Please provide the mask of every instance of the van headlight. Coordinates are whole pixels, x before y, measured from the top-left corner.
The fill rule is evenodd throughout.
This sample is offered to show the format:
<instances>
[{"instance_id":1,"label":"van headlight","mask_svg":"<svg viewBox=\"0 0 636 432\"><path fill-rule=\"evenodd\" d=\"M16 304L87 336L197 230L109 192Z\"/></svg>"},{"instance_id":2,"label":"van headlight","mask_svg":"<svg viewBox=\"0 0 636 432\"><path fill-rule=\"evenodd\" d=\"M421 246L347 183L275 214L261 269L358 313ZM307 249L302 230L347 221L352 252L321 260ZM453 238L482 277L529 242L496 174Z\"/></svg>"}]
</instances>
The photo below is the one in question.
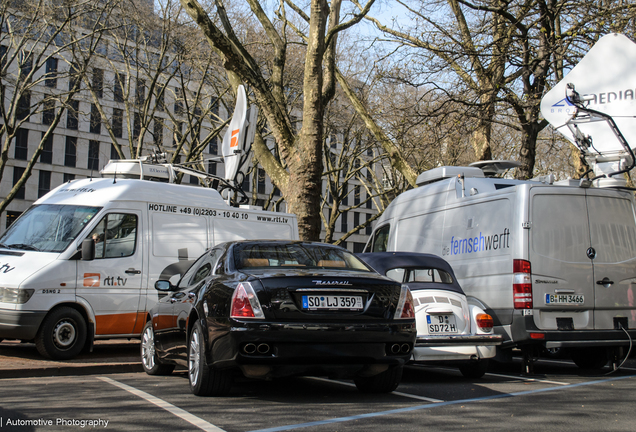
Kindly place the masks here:
<instances>
[{"instance_id":1,"label":"van headlight","mask_svg":"<svg viewBox=\"0 0 636 432\"><path fill-rule=\"evenodd\" d=\"M27 302L32 296L34 292L34 289L24 289L14 288L0 287L0 302L19 304L23 304Z\"/></svg>"}]
</instances>

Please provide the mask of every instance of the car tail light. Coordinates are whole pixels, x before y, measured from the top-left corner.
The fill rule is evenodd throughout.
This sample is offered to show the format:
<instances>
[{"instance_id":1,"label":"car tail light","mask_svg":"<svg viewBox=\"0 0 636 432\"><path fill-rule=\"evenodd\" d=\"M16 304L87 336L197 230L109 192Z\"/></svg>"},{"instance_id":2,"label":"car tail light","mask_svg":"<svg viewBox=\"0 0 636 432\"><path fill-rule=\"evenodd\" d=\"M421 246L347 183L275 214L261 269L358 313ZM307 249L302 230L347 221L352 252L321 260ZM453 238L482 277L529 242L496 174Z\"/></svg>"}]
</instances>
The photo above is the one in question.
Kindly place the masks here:
<instances>
[{"instance_id":1,"label":"car tail light","mask_svg":"<svg viewBox=\"0 0 636 432\"><path fill-rule=\"evenodd\" d=\"M488 314L484 313L479 313L476 317L476 322L479 329L484 332L490 332L493 330L494 322L492 316Z\"/></svg>"},{"instance_id":2,"label":"car tail light","mask_svg":"<svg viewBox=\"0 0 636 432\"><path fill-rule=\"evenodd\" d=\"M407 285L403 285L398 303L395 314L395 319L407 319L414 318L415 314L412 294Z\"/></svg>"},{"instance_id":3,"label":"car tail light","mask_svg":"<svg viewBox=\"0 0 636 432\"><path fill-rule=\"evenodd\" d=\"M239 283L233 294L231 302L231 312L230 316L233 318L250 318L263 319L265 318L259 301L253 288L250 283L244 282L246 283Z\"/></svg>"},{"instance_id":4,"label":"car tail light","mask_svg":"<svg viewBox=\"0 0 636 432\"><path fill-rule=\"evenodd\" d=\"M515 309L533 309L533 301L531 277L531 265L529 261L523 260L513 260L513 300Z\"/></svg>"}]
</instances>

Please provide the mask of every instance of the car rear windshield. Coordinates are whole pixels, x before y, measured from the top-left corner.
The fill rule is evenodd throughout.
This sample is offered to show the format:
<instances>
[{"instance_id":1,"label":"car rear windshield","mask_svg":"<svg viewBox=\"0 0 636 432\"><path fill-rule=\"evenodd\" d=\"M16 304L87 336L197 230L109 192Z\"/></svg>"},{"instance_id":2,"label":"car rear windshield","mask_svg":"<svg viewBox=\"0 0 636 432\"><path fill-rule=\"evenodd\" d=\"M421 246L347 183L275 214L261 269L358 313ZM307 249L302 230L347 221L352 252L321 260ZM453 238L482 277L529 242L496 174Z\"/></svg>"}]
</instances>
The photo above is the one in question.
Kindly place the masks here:
<instances>
[{"instance_id":1,"label":"car rear windshield","mask_svg":"<svg viewBox=\"0 0 636 432\"><path fill-rule=\"evenodd\" d=\"M434 283L453 284L453 279L451 275L445 271L435 268L416 268L418 269L410 268L395 268L387 271L386 276L396 281L405 283L410 282Z\"/></svg>"},{"instance_id":2,"label":"car rear windshield","mask_svg":"<svg viewBox=\"0 0 636 432\"><path fill-rule=\"evenodd\" d=\"M331 269L345 269L371 272L368 267L352 254L345 250L321 245L303 244L247 244L236 247L234 251L235 264L238 269L284 267L291 267Z\"/></svg>"}]
</instances>

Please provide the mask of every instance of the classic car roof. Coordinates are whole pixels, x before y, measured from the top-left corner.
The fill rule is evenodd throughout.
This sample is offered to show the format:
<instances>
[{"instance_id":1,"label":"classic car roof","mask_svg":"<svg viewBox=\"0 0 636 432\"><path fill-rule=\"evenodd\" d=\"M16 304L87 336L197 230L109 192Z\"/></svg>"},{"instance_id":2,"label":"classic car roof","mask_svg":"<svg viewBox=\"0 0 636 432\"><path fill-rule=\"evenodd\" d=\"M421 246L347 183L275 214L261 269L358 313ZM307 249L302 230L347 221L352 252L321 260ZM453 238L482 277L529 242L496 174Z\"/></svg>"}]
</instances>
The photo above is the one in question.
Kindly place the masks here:
<instances>
[{"instance_id":1,"label":"classic car roof","mask_svg":"<svg viewBox=\"0 0 636 432\"><path fill-rule=\"evenodd\" d=\"M453 280L451 284L433 283L408 282L410 287L411 285L420 287L426 285L432 288L449 290L464 294L463 291L457 280L450 264L442 258L436 255L423 253L407 252L375 252L371 253L358 253L357 256L382 275L386 275L387 271L397 268L435 268L447 272L452 276Z\"/></svg>"}]
</instances>

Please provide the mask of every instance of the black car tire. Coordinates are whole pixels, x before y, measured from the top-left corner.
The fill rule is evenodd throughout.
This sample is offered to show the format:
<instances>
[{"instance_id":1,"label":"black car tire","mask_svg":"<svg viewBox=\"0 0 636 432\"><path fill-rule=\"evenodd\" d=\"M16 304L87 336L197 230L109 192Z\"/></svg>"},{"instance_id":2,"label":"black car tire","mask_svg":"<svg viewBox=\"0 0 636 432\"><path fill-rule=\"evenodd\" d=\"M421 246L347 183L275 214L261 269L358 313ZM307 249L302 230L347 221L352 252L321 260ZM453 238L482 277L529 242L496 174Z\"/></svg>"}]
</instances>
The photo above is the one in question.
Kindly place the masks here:
<instances>
[{"instance_id":1,"label":"black car tire","mask_svg":"<svg viewBox=\"0 0 636 432\"><path fill-rule=\"evenodd\" d=\"M481 378L486 373L488 366L488 359L483 359L481 360L468 362L463 364L459 365L459 369L463 376L467 378Z\"/></svg>"},{"instance_id":2,"label":"black car tire","mask_svg":"<svg viewBox=\"0 0 636 432\"><path fill-rule=\"evenodd\" d=\"M599 348L579 348L571 350L571 356L572 360L579 368L584 369L596 370L601 369L608 363L609 359L607 348L597 347Z\"/></svg>"},{"instance_id":3,"label":"black car tire","mask_svg":"<svg viewBox=\"0 0 636 432\"><path fill-rule=\"evenodd\" d=\"M233 375L233 370L220 370L208 367L206 356L206 347L203 329L201 324L198 320L194 326L188 346L188 375L190 384L191 392L198 396L220 396L228 394L232 385Z\"/></svg>"},{"instance_id":4,"label":"black car tire","mask_svg":"<svg viewBox=\"0 0 636 432\"><path fill-rule=\"evenodd\" d=\"M64 360L76 357L82 350L85 344L87 336L87 325L82 315L75 309L66 306L62 306L50 312L45 318L36 336L35 341L36 347L39 353L45 357L57 360Z\"/></svg>"},{"instance_id":5,"label":"black car tire","mask_svg":"<svg viewBox=\"0 0 636 432\"><path fill-rule=\"evenodd\" d=\"M359 391L366 393L386 393L394 391L399 386L403 371L403 366L394 366L381 373L370 377L359 377L354 379L354 382Z\"/></svg>"},{"instance_id":6,"label":"black car tire","mask_svg":"<svg viewBox=\"0 0 636 432\"><path fill-rule=\"evenodd\" d=\"M143 329L141 337L140 350L141 360L144 371L149 375L168 375L172 373L175 367L174 365L160 363L156 354L155 345L154 333L152 321L148 321Z\"/></svg>"}]
</instances>

